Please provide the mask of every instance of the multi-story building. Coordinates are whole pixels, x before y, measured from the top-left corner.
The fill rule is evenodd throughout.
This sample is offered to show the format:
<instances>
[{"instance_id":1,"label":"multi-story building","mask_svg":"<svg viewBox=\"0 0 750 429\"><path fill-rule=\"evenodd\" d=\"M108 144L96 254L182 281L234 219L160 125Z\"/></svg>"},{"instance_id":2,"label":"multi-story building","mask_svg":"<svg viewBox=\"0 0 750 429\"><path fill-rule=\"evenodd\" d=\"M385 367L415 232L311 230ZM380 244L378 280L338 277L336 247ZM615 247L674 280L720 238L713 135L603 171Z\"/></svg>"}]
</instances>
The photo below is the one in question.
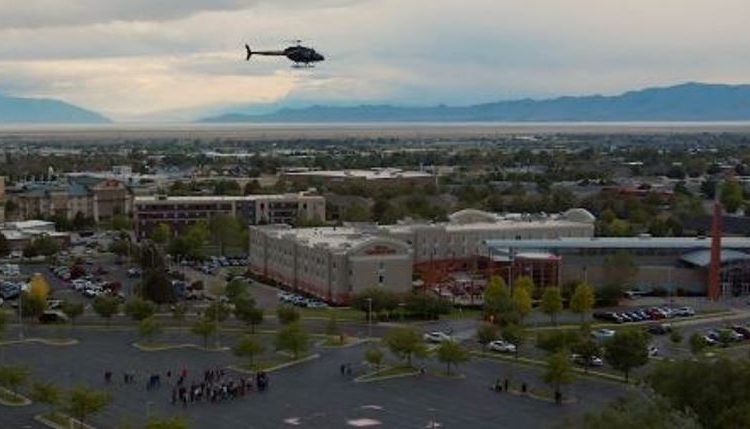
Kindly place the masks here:
<instances>
[{"instance_id":1,"label":"multi-story building","mask_svg":"<svg viewBox=\"0 0 750 429\"><path fill-rule=\"evenodd\" d=\"M200 221L209 221L211 217L220 214L232 215L243 219L248 225L263 224L294 224L300 220L317 221L325 221L325 200L322 196L305 193L292 194L232 196L136 196L134 204L135 231L138 237L145 237L156 226L163 223L170 225L175 231L180 231L187 227Z\"/></svg>"},{"instance_id":2,"label":"multi-story building","mask_svg":"<svg viewBox=\"0 0 750 429\"><path fill-rule=\"evenodd\" d=\"M15 209L13 213L8 213L8 217L21 220L58 217L62 216L68 219L72 219L79 215L92 219L96 222L110 220L114 214L129 214L132 209L132 195L129 189L119 181L86 177L77 177L65 180L21 183L8 190L8 198L14 203Z\"/></svg>"},{"instance_id":3,"label":"multi-story building","mask_svg":"<svg viewBox=\"0 0 750 429\"><path fill-rule=\"evenodd\" d=\"M273 280L336 302L345 302L349 294L368 287L380 286L401 292L411 291L413 271L420 277L428 271L452 272L456 271L475 270L486 240L501 238L520 241L534 239L569 237L592 237L594 232L594 216L582 209L575 209L559 215L551 216L507 215L503 216L476 210L464 210L451 215L448 222L431 224L419 223L407 223L383 226L371 225L348 226L343 228L318 228L296 229L282 228L272 225L252 228L250 234L250 262L252 270ZM388 276L378 277L376 266L388 272ZM348 270L335 277L334 273L344 265ZM404 261L408 258L409 269L405 268Z\"/></svg>"},{"instance_id":4,"label":"multi-story building","mask_svg":"<svg viewBox=\"0 0 750 429\"><path fill-rule=\"evenodd\" d=\"M295 183L310 186L331 186L356 183L379 186L392 186L405 185L414 186L432 184L436 182L436 176L422 171L407 171L395 168L374 168L366 170L321 170L299 171L290 170L282 173L281 179Z\"/></svg>"},{"instance_id":5,"label":"multi-story building","mask_svg":"<svg viewBox=\"0 0 750 429\"><path fill-rule=\"evenodd\" d=\"M360 229L348 227L334 227L293 229L288 226L269 225L250 227L250 267L255 273L333 303L346 303L350 295L368 288L375 287L402 293L411 291L412 281L412 253L408 245L402 241L374 235Z\"/></svg>"}]
</instances>

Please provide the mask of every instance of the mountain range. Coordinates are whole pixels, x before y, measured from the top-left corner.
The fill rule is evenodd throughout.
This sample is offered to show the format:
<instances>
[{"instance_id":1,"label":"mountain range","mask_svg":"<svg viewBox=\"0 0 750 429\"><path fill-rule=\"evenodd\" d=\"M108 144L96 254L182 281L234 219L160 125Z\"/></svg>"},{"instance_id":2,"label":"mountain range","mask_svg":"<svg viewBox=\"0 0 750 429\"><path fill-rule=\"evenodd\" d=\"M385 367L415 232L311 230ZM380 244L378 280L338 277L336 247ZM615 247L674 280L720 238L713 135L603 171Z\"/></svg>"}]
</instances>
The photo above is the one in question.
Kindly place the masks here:
<instances>
[{"instance_id":1,"label":"mountain range","mask_svg":"<svg viewBox=\"0 0 750 429\"><path fill-rule=\"evenodd\" d=\"M363 105L347 107L316 105L304 108L281 109L273 113L256 115L232 113L202 119L198 122L212 123L270 122L286 123L357 122L596 122L616 121L621 122L646 121L733 121L750 120L750 85L736 85L693 83L687 83L675 86L643 89L612 96L569 96L541 100L525 99L461 106L403 107L388 105Z\"/></svg>"},{"instance_id":2,"label":"mountain range","mask_svg":"<svg viewBox=\"0 0 750 429\"><path fill-rule=\"evenodd\" d=\"M100 114L62 101L44 98L23 98L0 95L0 123L43 123L66 124L98 124L111 122L111 120Z\"/></svg>"}]
</instances>

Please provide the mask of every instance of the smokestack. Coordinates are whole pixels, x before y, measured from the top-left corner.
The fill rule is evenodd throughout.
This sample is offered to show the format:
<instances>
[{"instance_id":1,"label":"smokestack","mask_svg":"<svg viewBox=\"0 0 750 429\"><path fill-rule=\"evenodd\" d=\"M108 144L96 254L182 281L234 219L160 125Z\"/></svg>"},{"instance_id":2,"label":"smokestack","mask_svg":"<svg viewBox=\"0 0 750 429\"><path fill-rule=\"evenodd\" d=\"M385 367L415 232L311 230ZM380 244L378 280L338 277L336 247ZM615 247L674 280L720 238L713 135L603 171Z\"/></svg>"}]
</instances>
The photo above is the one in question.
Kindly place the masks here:
<instances>
[{"instance_id":1,"label":"smokestack","mask_svg":"<svg viewBox=\"0 0 750 429\"><path fill-rule=\"evenodd\" d=\"M713 211L711 241L711 257L708 281L708 298L713 301L717 301L721 295L720 281L721 259L722 214L722 208L719 199L719 185L717 182Z\"/></svg>"}]
</instances>

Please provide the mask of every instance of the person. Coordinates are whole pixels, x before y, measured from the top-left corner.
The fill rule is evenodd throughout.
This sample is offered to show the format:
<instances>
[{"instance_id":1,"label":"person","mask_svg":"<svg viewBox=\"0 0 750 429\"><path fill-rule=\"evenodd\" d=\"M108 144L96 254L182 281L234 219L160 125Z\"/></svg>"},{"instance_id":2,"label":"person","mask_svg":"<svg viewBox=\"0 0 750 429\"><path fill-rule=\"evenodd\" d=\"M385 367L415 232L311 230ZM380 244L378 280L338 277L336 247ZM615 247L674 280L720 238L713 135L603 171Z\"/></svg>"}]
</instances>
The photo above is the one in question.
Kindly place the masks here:
<instances>
[{"instance_id":1,"label":"person","mask_svg":"<svg viewBox=\"0 0 750 429\"><path fill-rule=\"evenodd\" d=\"M497 379L493 387L493 390L497 392L501 392L502 391L502 387L500 381L500 379Z\"/></svg>"},{"instance_id":2,"label":"person","mask_svg":"<svg viewBox=\"0 0 750 429\"><path fill-rule=\"evenodd\" d=\"M111 371L107 370L104 375L106 384L110 384L111 383L112 373Z\"/></svg>"},{"instance_id":3,"label":"person","mask_svg":"<svg viewBox=\"0 0 750 429\"><path fill-rule=\"evenodd\" d=\"M504 381L504 389L507 393L509 386L509 382L508 378L505 378Z\"/></svg>"},{"instance_id":4,"label":"person","mask_svg":"<svg viewBox=\"0 0 750 429\"><path fill-rule=\"evenodd\" d=\"M340 372L342 376L345 375L346 367L346 366L343 362L340 366Z\"/></svg>"}]
</instances>

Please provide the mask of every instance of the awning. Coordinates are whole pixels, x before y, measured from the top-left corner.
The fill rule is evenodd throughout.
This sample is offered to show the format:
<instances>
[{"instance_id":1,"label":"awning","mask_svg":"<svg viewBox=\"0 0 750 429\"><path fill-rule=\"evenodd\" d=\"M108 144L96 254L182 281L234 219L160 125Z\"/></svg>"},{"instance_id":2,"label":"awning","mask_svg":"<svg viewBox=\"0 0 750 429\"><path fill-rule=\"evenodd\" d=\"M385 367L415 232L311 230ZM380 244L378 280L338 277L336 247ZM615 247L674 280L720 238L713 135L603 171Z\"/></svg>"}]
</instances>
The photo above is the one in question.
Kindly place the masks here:
<instances>
[{"instance_id":1,"label":"awning","mask_svg":"<svg viewBox=\"0 0 750 429\"><path fill-rule=\"evenodd\" d=\"M700 267L708 267L711 262L711 252L709 248L704 250L699 250L687 253L681 256L680 260L689 264ZM750 261L750 254L730 249L723 249L720 254L720 260L722 264L727 263L741 261Z\"/></svg>"}]
</instances>

